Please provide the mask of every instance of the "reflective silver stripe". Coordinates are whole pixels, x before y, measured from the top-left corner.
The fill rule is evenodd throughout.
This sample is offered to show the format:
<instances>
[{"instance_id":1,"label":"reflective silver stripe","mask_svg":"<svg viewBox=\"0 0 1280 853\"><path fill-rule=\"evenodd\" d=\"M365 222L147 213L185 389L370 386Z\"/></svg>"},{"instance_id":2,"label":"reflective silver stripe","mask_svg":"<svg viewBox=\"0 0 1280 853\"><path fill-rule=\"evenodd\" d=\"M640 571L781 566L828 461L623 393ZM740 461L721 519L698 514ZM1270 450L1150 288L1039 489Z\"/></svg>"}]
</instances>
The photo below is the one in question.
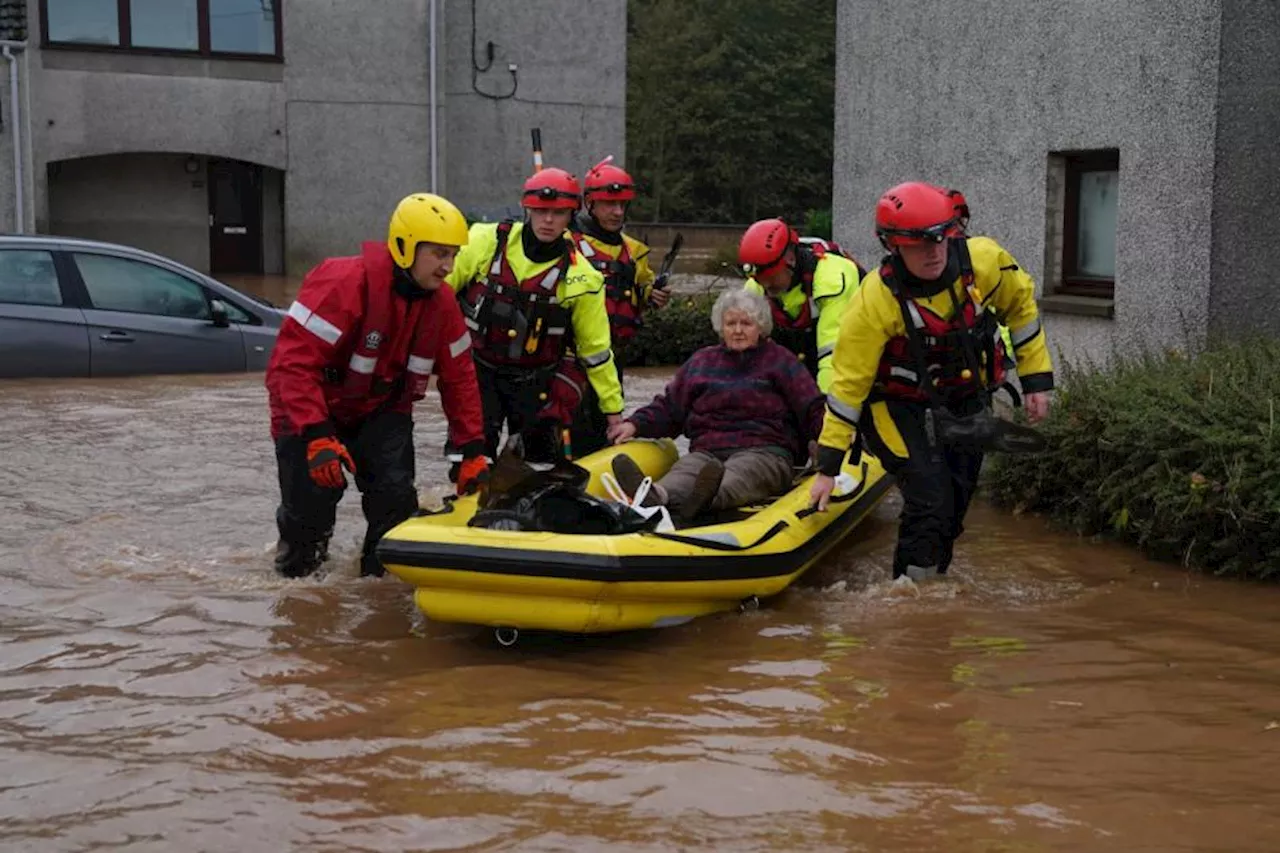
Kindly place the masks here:
<instances>
[{"instance_id":1,"label":"reflective silver stripe","mask_svg":"<svg viewBox=\"0 0 1280 853\"><path fill-rule=\"evenodd\" d=\"M832 414L853 426L857 427L860 416L860 408L846 404L831 395L827 395L827 408Z\"/></svg>"},{"instance_id":2,"label":"reflective silver stripe","mask_svg":"<svg viewBox=\"0 0 1280 853\"><path fill-rule=\"evenodd\" d=\"M464 333L462 336L450 344L449 350L452 357L456 358L467 351L471 343L471 337L469 333Z\"/></svg>"},{"instance_id":3,"label":"reflective silver stripe","mask_svg":"<svg viewBox=\"0 0 1280 853\"><path fill-rule=\"evenodd\" d=\"M479 331L479 326L478 322L474 320L469 317L463 319L468 328Z\"/></svg>"},{"instance_id":4,"label":"reflective silver stripe","mask_svg":"<svg viewBox=\"0 0 1280 853\"><path fill-rule=\"evenodd\" d=\"M422 375L430 375L434 364L434 360L415 356L409 356L407 367L408 371Z\"/></svg>"},{"instance_id":5,"label":"reflective silver stripe","mask_svg":"<svg viewBox=\"0 0 1280 853\"><path fill-rule=\"evenodd\" d=\"M490 274L495 276L500 274L502 265L501 264L501 256L496 253L490 268Z\"/></svg>"},{"instance_id":6,"label":"reflective silver stripe","mask_svg":"<svg viewBox=\"0 0 1280 853\"><path fill-rule=\"evenodd\" d=\"M542 283L542 287L547 290L554 290L556 284L559 279L560 273L560 268L557 266L550 269Z\"/></svg>"},{"instance_id":7,"label":"reflective silver stripe","mask_svg":"<svg viewBox=\"0 0 1280 853\"><path fill-rule=\"evenodd\" d=\"M818 361L832 355L834 350L834 345L830 345L818 349L817 355Z\"/></svg>"},{"instance_id":8,"label":"reflective silver stripe","mask_svg":"<svg viewBox=\"0 0 1280 853\"><path fill-rule=\"evenodd\" d=\"M583 355L580 357L583 364L589 368L600 366L608 362L612 355L610 349L606 349L600 352L588 355Z\"/></svg>"},{"instance_id":9,"label":"reflective silver stripe","mask_svg":"<svg viewBox=\"0 0 1280 853\"><path fill-rule=\"evenodd\" d=\"M349 361L349 368L355 372L367 375L372 373L376 365L376 357L362 356L357 353L353 353Z\"/></svg>"},{"instance_id":10,"label":"reflective silver stripe","mask_svg":"<svg viewBox=\"0 0 1280 853\"><path fill-rule=\"evenodd\" d=\"M1019 328L1010 330L1010 337L1012 342L1015 347L1019 347L1033 338L1040 332L1042 327L1040 318L1036 319L1025 325Z\"/></svg>"},{"instance_id":11,"label":"reflective silver stripe","mask_svg":"<svg viewBox=\"0 0 1280 853\"><path fill-rule=\"evenodd\" d=\"M898 378L905 379L913 383L919 383L919 374L915 371L897 366L891 366L889 370L890 375Z\"/></svg>"},{"instance_id":12,"label":"reflective silver stripe","mask_svg":"<svg viewBox=\"0 0 1280 853\"><path fill-rule=\"evenodd\" d=\"M336 344L342 335L342 330L325 320L299 301L294 301L287 314L305 329L331 345Z\"/></svg>"},{"instance_id":13,"label":"reflective silver stripe","mask_svg":"<svg viewBox=\"0 0 1280 853\"><path fill-rule=\"evenodd\" d=\"M580 396L583 392L583 387L572 379L572 378L560 372L555 372L554 377L566 383L576 390Z\"/></svg>"},{"instance_id":14,"label":"reflective silver stripe","mask_svg":"<svg viewBox=\"0 0 1280 853\"><path fill-rule=\"evenodd\" d=\"M820 309L816 300L811 297L809 300L809 308L811 317L816 318L820 316Z\"/></svg>"},{"instance_id":15,"label":"reflective silver stripe","mask_svg":"<svg viewBox=\"0 0 1280 853\"><path fill-rule=\"evenodd\" d=\"M592 257L595 253L589 242L584 238L579 244L582 254L586 257Z\"/></svg>"},{"instance_id":16,"label":"reflective silver stripe","mask_svg":"<svg viewBox=\"0 0 1280 853\"><path fill-rule=\"evenodd\" d=\"M552 335L563 335L566 331L566 327L548 327L545 334Z\"/></svg>"},{"instance_id":17,"label":"reflective silver stripe","mask_svg":"<svg viewBox=\"0 0 1280 853\"><path fill-rule=\"evenodd\" d=\"M914 301L912 300L907 300L908 310L911 316L912 321L916 328L925 328L925 323Z\"/></svg>"}]
</instances>

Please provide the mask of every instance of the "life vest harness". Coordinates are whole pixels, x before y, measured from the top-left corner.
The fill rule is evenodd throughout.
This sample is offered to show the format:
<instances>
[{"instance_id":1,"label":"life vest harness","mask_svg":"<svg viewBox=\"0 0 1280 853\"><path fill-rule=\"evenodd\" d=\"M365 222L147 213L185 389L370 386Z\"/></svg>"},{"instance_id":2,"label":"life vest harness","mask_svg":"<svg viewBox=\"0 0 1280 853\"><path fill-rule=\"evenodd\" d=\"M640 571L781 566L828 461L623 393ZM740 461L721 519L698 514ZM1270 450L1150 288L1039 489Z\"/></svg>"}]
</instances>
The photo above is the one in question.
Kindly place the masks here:
<instances>
[{"instance_id":1,"label":"life vest harness","mask_svg":"<svg viewBox=\"0 0 1280 853\"><path fill-rule=\"evenodd\" d=\"M881 279L896 297L903 317L906 333L890 340L885 347L877 374L874 397L922 401L938 408L945 408L947 403L980 393L988 396L1003 386L1017 399L1016 391L1005 383L1005 355L996 317L982 305L966 240L955 240L959 258L960 278L967 297L962 305L952 285L946 286L954 308L952 319L946 320L914 302L897 281L892 265L887 258L880 268Z\"/></svg>"},{"instance_id":2,"label":"life vest harness","mask_svg":"<svg viewBox=\"0 0 1280 853\"><path fill-rule=\"evenodd\" d=\"M797 246L796 281L806 297L799 313L794 318L788 314L779 298L767 296L773 322L772 339L795 354L813 376L817 375L819 358L817 338L817 327L820 314L820 309L813 295L813 281L818 263L828 254L852 260L836 243L815 237L801 237ZM859 276L863 272L859 266Z\"/></svg>"},{"instance_id":3,"label":"life vest harness","mask_svg":"<svg viewBox=\"0 0 1280 853\"><path fill-rule=\"evenodd\" d=\"M539 274L522 281L518 279L507 257L507 245L514 221L507 220L498 224L496 248L486 276L475 280L464 289L460 303L466 324L471 329L476 353L482 360L498 365L525 367L543 367L555 363L569 345L571 334L571 316L557 295L557 285L565 276L575 256L572 244L567 244L566 251L556 263Z\"/></svg>"},{"instance_id":4,"label":"life vest harness","mask_svg":"<svg viewBox=\"0 0 1280 853\"><path fill-rule=\"evenodd\" d=\"M643 309L641 288L636 285L637 263L632 257L630 247L625 239L621 241L619 255L615 258L610 258L595 248L584 235L577 246L583 256L604 278L606 308L612 333L618 338L625 339L632 337L641 325Z\"/></svg>"}]
</instances>

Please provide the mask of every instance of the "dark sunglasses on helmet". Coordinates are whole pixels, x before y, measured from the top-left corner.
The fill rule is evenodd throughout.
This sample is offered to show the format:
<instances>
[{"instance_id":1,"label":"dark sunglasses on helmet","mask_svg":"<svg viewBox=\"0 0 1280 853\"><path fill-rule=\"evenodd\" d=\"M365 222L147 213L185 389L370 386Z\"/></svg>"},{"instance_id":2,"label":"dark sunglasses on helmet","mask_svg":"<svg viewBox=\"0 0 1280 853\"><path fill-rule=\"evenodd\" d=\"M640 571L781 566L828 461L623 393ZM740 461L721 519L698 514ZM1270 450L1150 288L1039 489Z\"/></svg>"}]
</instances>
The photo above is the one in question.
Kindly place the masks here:
<instances>
[{"instance_id":1,"label":"dark sunglasses on helmet","mask_svg":"<svg viewBox=\"0 0 1280 853\"><path fill-rule=\"evenodd\" d=\"M940 243L954 234L957 228L957 221L954 219L922 229L905 229L885 228L879 229L883 235L935 243Z\"/></svg>"}]
</instances>

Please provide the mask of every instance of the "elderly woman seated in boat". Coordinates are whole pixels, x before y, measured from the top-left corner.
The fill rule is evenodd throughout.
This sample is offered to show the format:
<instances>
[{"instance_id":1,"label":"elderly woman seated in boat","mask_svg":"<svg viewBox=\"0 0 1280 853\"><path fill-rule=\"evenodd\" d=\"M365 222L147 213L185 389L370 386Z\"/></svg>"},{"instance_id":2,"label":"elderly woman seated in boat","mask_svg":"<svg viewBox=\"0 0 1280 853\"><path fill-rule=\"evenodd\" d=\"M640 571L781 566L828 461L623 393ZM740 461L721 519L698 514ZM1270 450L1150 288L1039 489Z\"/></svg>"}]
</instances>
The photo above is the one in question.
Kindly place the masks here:
<instances>
[{"instance_id":1,"label":"elderly woman seated in boat","mask_svg":"<svg viewBox=\"0 0 1280 853\"><path fill-rule=\"evenodd\" d=\"M773 318L764 297L740 288L725 291L713 305L711 323L723 342L697 351L654 400L608 431L615 445L634 438L689 437L690 449L650 491L645 504L666 504L678 522L687 523L704 511L718 511L746 505L788 490L793 482L793 464L804 462L821 429L825 399L809 372L789 350L769 340ZM645 475L632 458L620 453L613 461L614 476L628 495L634 496Z\"/></svg>"}]
</instances>

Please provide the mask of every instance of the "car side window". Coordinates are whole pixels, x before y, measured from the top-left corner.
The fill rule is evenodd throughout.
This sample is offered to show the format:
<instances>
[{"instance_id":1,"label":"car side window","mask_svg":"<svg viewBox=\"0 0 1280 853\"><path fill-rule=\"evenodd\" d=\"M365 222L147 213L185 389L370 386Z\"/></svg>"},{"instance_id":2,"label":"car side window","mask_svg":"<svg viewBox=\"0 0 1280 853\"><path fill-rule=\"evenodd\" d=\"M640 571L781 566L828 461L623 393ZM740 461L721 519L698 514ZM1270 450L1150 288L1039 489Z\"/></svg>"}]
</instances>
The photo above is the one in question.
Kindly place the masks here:
<instances>
[{"instance_id":1,"label":"car side window","mask_svg":"<svg viewBox=\"0 0 1280 853\"><path fill-rule=\"evenodd\" d=\"M61 306L63 302L52 254L46 251L6 249L0 251L0 302L42 306Z\"/></svg>"},{"instance_id":2,"label":"car side window","mask_svg":"<svg viewBox=\"0 0 1280 853\"><path fill-rule=\"evenodd\" d=\"M94 308L104 310L156 315L197 320L211 320L211 313L204 289L196 282L178 274L145 262L99 254L72 253Z\"/></svg>"},{"instance_id":3,"label":"car side window","mask_svg":"<svg viewBox=\"0 0 1280 853\"><path fill-rule=\"evenodd\" d=\"M227 311L228 320L233 323L242 324L252 324L253 321L249 314L227 299L219 297L217 293L208 293L210 298L220 299Z\"/></svg>"}]
</instances>

